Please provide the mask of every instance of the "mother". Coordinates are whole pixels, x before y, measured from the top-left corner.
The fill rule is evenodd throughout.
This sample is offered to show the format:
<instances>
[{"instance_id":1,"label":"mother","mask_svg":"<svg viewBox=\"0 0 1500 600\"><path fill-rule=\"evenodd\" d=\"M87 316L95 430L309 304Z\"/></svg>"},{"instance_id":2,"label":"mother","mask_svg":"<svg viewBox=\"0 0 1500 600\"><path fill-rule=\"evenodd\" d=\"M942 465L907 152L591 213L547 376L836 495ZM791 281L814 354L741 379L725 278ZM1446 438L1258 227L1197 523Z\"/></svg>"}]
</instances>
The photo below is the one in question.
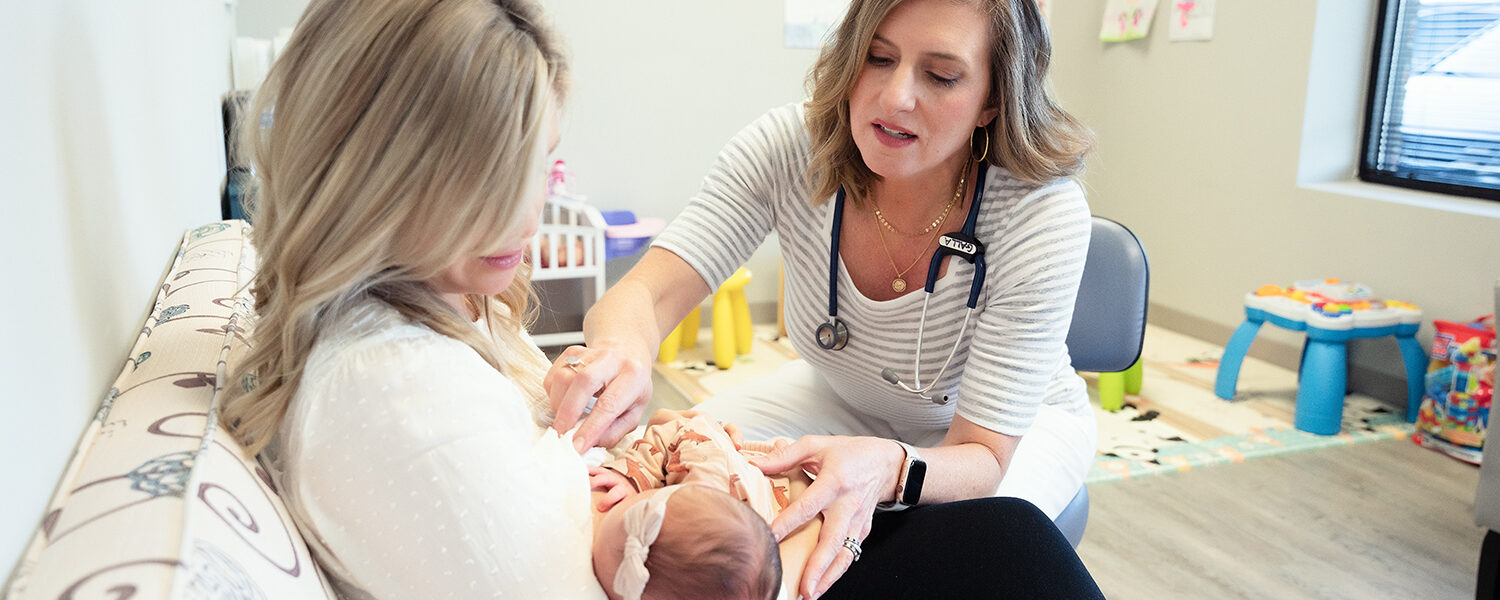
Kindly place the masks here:
<instances>
[{"instance_id":1,"label":"mother","mask_svg":"<svg viewBox=\"0 0 1500 600\"><path fill-rule=\"evenodd\" d=\"M252 211L260 263L253 290L258 314L250 351L232 380L247 383L222 414L239 438L267 458L289 508L340 596L351 598L603 598L590 561L590 501L586 467L568 442L544 427L550 420L541 382L548 363L523 330L531 294L522 250L537 228L546 155L556 143L556 108L566 86L565 62L537 7L524 0L313 0L257 97L252 115L266 115L271 124L249 123L249 147L261 184Z\"/></svg>"},{"instance_id":2,"label":"mother","mask_svg":"<svg viewBox=\"0 0 1500 600\"><path fill-rule=\"evenodd\" d=\"M603 387L603 406L650 394L650 382L640 375L666 333L744 261L772 230L779 236L786 276L785 317L791 341L803 359L698 408L741 427L747 438L800 438L761 466L770 474L798 465L818 475L816 483L778 518L772 529L782 536L821 512L824 532L806 567L801 589L808 597L820 594L858 558L879 502L895 508L995 496L1023 497L1054 518L1079 489L1096 447L1095 425L1083 382L1071 369L1065 340L1088 243L1089 211L1075 175L1090 144L1089 132L1056 105L1045 88L1051 47L1034 0L855 0L809 76L810 101L773 110L731 139L694 199L633 270L589 312L585 324L587 347L568 350L569 359L589 365L576 375L554 369L550 389L561 427L570 424L589 394ZM983 247L983 260L956 260L945 248Z\"/></svg>"}]
</instances>

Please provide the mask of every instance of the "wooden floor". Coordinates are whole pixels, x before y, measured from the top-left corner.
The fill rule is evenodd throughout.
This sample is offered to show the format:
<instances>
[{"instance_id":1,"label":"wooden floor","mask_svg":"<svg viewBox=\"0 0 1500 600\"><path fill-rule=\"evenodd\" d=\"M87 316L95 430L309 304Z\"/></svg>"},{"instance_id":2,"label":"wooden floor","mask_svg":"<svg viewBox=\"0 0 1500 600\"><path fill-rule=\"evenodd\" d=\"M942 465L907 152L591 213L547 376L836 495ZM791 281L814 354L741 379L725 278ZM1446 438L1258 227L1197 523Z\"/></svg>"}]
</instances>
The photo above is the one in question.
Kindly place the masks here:
<instances>
[{"instance_id":1,"label":"wooden floor","mask_svg":"<svg viewBox=\"0 0 1500 600\"><path fill-rule=\"evenodd\" d=\"M1482 532L1474 523L1472 510L1479 470L1400 439L1265 458L1178 473L1092 485L1090 519L1078 553L1108 598L1118 600L1184 598L1472 599Z\"/></svg>"}]
</instances>

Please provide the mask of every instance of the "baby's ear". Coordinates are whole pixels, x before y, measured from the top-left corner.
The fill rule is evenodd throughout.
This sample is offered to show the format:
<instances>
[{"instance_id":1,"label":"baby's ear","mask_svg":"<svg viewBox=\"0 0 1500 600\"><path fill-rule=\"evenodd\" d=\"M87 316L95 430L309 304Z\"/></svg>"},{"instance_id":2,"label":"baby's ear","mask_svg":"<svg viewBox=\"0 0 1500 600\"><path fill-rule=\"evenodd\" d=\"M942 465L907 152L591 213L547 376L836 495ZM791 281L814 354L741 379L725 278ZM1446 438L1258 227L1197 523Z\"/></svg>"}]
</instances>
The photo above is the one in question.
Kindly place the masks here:
<instances>
[{"instance_id":1,"label":"baby's ear","mask_svg":"<svg viewBox=\"0 0 1500 600\"><path fill-rule=\"evenodd\" d=\"M622 600L621 596L614 592L612 583L620 563L623 550L622 546L610 542L610 540L619 539L619 536L600 535L601 531L596 531L592 551L592 565L596 578L609 600ZM603 525L603 520L595 525Z\"/></svg>"}]
</instances>

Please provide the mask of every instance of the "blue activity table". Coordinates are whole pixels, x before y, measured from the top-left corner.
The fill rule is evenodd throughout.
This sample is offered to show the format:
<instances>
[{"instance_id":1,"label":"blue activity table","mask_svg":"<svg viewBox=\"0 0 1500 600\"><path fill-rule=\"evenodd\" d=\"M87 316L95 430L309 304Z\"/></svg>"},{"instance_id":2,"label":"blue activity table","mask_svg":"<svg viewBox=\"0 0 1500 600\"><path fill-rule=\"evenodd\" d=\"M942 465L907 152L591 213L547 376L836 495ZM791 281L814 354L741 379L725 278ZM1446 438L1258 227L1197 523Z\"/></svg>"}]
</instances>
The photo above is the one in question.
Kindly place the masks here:
<instances>
[{"instance_id":1,"label":"blue activity table","mask_svg":"<svg viewBox=\"0 0 1500 600\"><path fill-rule=\"evenodd\" d=\"M1288 288L1272 285L1263 287L1245 296L1246 319L1231 337L1220 360L1215 386L1215 395L1226 400L1233 399L1241 364L1256 334L1266 321L1288 330L1307 332L1300 363L1294 425L1297 429L1320 435L1332 435L1340 432L1344 397L1347 391L1347 342L1352 339L1394 336L1398 344L1406 371L1408 392L1407 422L1414 422L1422 399L1427 356L1415 338L1421 322L1421 311L1415 306L1406 302L1373 299L1367 287L1357 284L1346 284L1336 279L1298 281Z\"/></svg>"}]
</instances>

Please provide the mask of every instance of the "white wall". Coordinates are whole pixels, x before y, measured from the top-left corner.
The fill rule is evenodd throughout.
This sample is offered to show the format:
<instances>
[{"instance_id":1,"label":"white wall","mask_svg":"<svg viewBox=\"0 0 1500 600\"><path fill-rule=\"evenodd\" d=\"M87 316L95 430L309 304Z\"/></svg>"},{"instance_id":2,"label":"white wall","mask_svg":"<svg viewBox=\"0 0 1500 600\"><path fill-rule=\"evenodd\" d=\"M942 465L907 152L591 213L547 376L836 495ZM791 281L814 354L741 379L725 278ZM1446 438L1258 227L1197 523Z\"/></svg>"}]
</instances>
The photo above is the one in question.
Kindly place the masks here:
<instances>
[{"instance_id":1,"label":"white wall","mask_svg":"<svg viewBox=\"0 0 1500 600\"><path fill-rule=\"evenodd\" d=\"M1055 84L1066 105L1097 131L1099 144L1085 177L1093 212L1125 222L1144 240L1152 265L1152 316L1222 344L1243 318L1241 295L1267 283L1286 284L1298 279L1336 277L1368 284L1379 296L1416 302L1428 318L1460 320L1492 312L1491 286L1497 274L1499 204L1353 183L1375 14L1374 3L1339 0L1217 1L1215 35L1211 42L1173 43L1167 40L1165 14L1158 15L1150 38L1121 44L1099 43L1097 36L1104 0L1054 2ZM1389 339L1356 342L1350 356L1359 369L1352 386L1401 398L1402 362ZM1303 337L1266 327L1253 351L1294 367ZM1425 346L1432 336L1428 324L1419 336Z\"/></svg>"},{"instance_id":2,"label":"white wall","mask_svg":"<svg viewBox=\"0 0 1500 600\"><path fill-rule=\"evenodd\" d=\"M572 53L574 76L558 154L578 173L584 191L594 203L606 209L631 209L639 215L673 218L697 190L719 150L740 129L772 107L804 99L803 78L817 55L815 50L782 47L783 2L704 2L700 0L648 0L631 2L565 1L546 4ZM746 293L752 304L775 305L778 257L777 244L767 243L749 262L754 278Z\"/></svg>"},{"instance_id":3,"label":"white wall","mask_svg":"<svg viewBox=\"0 0 1500 600\"><path fill-rule=\"evenodd\" d=\"M80 434L121 367L161 275L184 229L218 218L218 187L224 168L219 98L227 83L229 13L224 2L207 0L154 0L149 6L101 0L10 3L0 28L5 50L0 58L0 166L0 246L7 292L0 296L0 329L5 343L0 351L0 447L5 491L0 496L0 572L8 573L36 525Z\"/></svg>"},{"instance_id":4,"label":"white wall","mask_svg":"<svg viewBox=\"0 0 1500 600\"><path fill-rule=\"evenodd\" d=\"M264 39L271 39L278 34L281 29L294 26L307 4L307 0L237 0L238 4L235 11L234 27L237 35L254 37Z\"/></svg>"}]
</instances>

